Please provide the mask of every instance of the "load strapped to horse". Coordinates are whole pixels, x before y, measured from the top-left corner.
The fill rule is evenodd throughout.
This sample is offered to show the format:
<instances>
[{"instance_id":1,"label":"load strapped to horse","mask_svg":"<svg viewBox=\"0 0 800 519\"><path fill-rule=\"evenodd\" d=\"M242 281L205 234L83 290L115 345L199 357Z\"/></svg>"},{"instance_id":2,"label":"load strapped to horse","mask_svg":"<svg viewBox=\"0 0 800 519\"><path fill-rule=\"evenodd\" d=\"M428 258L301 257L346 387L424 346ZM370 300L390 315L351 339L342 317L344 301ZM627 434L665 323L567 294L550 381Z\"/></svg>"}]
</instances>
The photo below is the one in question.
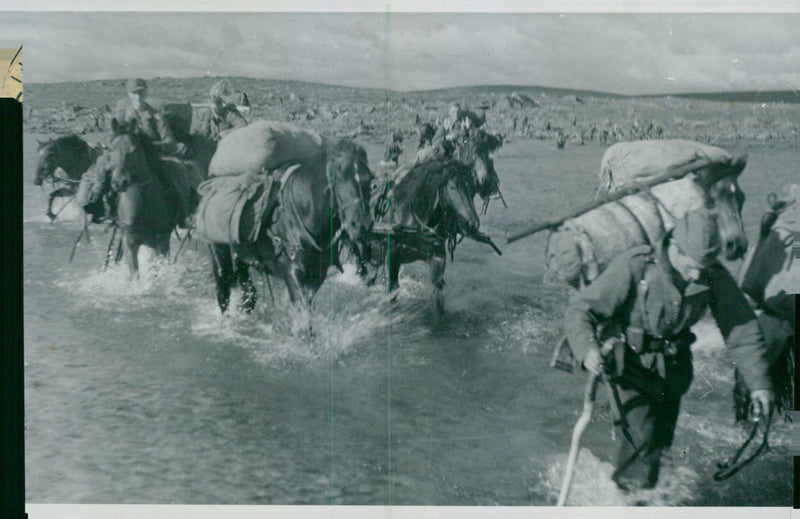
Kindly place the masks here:
<instances>
[{"instance_id":1,"label":"load strapped to horse","mask_svg":"<svg viewBox=\"0 0 800 519\"><path fill-rule=\"evenodd\" d=\"M232 284L236 280L244 289L243 310L253 310L256 296L247 268L253 266L266 274L277 275L285 280L292 303L308 307L327 274L328 267L338 263L338 248L345 239L361 253L366 245L367 233L372 224L369 214L369 190L373 176L368 166L366 152L359 146L347 140L331 141L310 130L279 122L259 121L229 132L221 141L209 165L210 179L199 187L201 198L195 216L195 233L211 246L218 302L223 313L227 308Z\"/></svg>"},{"instance_id":2,"label":"load strapped to horse","mask_svg":"<svg viewBox=\"0 0 800 519\"><path fill-rule=\"evenodd\" d=\"M312 130L302 129L289 124L271 121L258 121L231 133L220 141L218 148L209 165L209 179L197 188L201 198L195 216L195 235L210 244L237 244L254 240L258 235L262 223L274 207L278 188L301 164L310 165L325 160L327 140Z\"/></svg>"},{"instance_id":3,"label":"load strapped to horse","mask_svg":"<svg viewBox=\"0 0 800 519\"><path fill-rule=\"evenodd\" d=\"M745 198L736 181L746 165L746 156L734 157L722 149L686 140L654 140L618 143L607 149L602 162L600 192L608 191L608 195L587 204L565 216L544 222L511 236L509 242L546 229L550 231L546 253L546 282L564 282L576 288L590 284L616 255L637 245L657 243L673 226L675 221L691 210L705 207L716 212L726 258L731 260L743 257L747 244L741 219L741 207Z\"/></svg>"}]
</instances>

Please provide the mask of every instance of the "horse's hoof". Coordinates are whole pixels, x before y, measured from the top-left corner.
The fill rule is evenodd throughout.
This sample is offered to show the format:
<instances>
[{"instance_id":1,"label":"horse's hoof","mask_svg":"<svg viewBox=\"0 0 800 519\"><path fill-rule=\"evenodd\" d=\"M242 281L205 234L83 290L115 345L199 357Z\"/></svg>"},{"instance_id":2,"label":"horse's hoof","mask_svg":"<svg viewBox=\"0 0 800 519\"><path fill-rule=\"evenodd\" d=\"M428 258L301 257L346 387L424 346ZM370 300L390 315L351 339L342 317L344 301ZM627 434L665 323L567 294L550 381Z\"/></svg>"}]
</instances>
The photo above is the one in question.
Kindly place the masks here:
<instances>
[{"instance_id":1,"label":"horse's hoof","mask_svg":"<svg viewBox=\"0 0 800 519\"><path fill-rule=\"evenodd\" d=\"M50 221L51 222L55 221L55 220L57 217L57 215L51 212L47 212L46 215L47 216L49 217Z\"/></svg>"}]
</instances>

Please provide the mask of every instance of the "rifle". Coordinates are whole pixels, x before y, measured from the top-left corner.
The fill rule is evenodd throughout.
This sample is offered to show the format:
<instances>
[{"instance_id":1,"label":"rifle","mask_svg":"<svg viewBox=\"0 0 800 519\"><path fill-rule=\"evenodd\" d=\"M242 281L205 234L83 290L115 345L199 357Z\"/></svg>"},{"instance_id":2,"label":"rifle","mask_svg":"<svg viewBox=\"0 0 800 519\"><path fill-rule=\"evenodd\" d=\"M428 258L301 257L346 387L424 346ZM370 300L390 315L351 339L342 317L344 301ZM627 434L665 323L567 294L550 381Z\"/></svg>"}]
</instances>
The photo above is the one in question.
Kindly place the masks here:
<instances>
[{"instance_id":1,"label":"rifle","mask_svg":"<svg viewBox=\"0 0 800 519\"><path fill-rule=\"evenodd\" d=\"M663 174L643 182L629 185L604 198L595 200L583 205L564 216L538 223L509 236L506 243L511 243L525 237L547 229L553 229L561 225L564 221L581 215L607 203L615 201L663 183L679 179L689 174L710 166L721 167L732 170L734 172L743 170L745 163L745 157L738 157L729 164L718 164L705 157L701 157L681 166L672 166Z\"/></svg>"},{"instance_id":2,"label":"rifle","mask_svg":"<svg viewBox=\"0 0 800 519\"><path fill-rule=\"evenodd\" d=\"M489 236L482 233L478 231L476 231L467 235L477 242L486 244L492 247L495 252L499 255L502 255L502 251L496 246Z\"/></svg>"}]
</instances>

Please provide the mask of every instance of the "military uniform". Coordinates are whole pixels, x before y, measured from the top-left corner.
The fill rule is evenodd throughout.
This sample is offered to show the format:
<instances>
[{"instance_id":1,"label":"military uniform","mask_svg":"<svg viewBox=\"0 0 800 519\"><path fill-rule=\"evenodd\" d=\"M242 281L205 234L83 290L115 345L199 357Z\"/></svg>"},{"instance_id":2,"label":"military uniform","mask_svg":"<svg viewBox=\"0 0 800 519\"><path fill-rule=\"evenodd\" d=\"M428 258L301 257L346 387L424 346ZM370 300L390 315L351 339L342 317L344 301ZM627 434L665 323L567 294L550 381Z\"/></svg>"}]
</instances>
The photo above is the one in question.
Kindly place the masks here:
<instances>
[{"instance_id":1,"label":"military uniform","mask_svg":"<svg viewBox=\"0 0 800 519\"><path fill-rule=\"evenodd\" d=\"M215 107L211 109L210 128L210 138L216 142L229 130L245 126L248 124L246 119L237 109L234 105L226 104L219 109Z\"/></svg>"},{"instance_id":2,"label":"military uniform","mask_svg":"<svg viewBox=\"0 0 800 519\"><path fill-rule=\"evenodd\" d=\"M151 105L147 103L143 103L142 107L138 110L134 107L129 99L123 99L118 102L115 116L118 122L122 123L129 124L135 121L142 133L147 136L159 152L165 155L174 155L177 151L178 142L175 136L164 117L162 112Z\"/></svg>"},{"instance_id":3,"label":"military uniform","mask_svg":"<svg viewBox=\"0 0 800 519\"><path fill-rule=\"evenodd\" d=\"M128 125L132 123L136 124L140 132L146 136L161 155L175 155L179 150L179 143L163 115L162 111L143 101L139 109L135 108L129 97L118 101L115 111L115 119L121 124ZM105 193L109 191L110 169L98 167L89 170L82 181L88 185L88 195L83 207L86 212L93 215L93 222L97 222L101 216L109 214L108 209L103 207L102 200ZM184 193L174 185L165 185L168 195L176 199L187 216L190 208L188 194ZM133 80L128 82L128 91L146 90L146 86L143 80ZM165 184L169 184L172 179L165 179ZM154 166L159 167L159 163Z\"/></svg>"},{"instance_id":4,"label":"military uniform","mask_svg":"<svg viewBox=\"0 0 800 519\"><path fill-rule=\"evenodd\" d=\"M617 424L617 469L612 477L621 488L652 487L657 481L662 451L671 446L678 416L680 400L691 384L693 373L690 346L695 338L689 328L702 317L706 307L710 309L734 361L752 388L771 390L763 335L755 315L731 275L717 261L711 264L697 282L687 281L670 265L666 240L656 247L640 246L619 255L593 283L572 297L566 313L566 334L576 358L582 362L592 347L612 336L622 339L608 363L618 394L617 405L622 416Z\"/></svg>"}]
</instances>

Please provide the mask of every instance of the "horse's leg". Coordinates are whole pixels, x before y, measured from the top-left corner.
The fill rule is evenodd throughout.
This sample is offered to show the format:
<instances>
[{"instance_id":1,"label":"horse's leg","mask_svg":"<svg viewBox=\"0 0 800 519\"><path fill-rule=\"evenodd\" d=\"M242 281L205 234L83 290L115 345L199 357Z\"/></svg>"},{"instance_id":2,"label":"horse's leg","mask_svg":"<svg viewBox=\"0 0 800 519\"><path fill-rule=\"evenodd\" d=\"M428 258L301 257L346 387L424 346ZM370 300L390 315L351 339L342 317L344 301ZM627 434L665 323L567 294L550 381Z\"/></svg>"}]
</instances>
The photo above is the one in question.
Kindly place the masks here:
<instances>
[{"instance_id":1,"label":"horse's leg","mask_svg":"<svg viewBox=\"0 0 800 519\"><path fill-rule=\"evenodd\" d=\"M399 273L401 264L398 255L391 255L391 253L387 253L386 259L388 270L388 292L391 293L399 288Z\"/></svg>"},{"instance_id":2,"label":"horse's leg","mask_svg":"<svg viewBox=\"0 0 800 519\"><path fill-rule=\"evenodd\" d=\"M170 251L170 233L157 235L156 243L156 247L154 247L156 254L162 259L168 259Z\"/></svg>"},{"instance_id":3,"label":"horse's leg","mask_svg":"<svg viewBox=\"0 0 800 519\"><path fill-rule=\"evenodd\" d=\"M446 252L444 247L437 247L429 260L430 274L432 283L434 288L433 297L434 308L438 317L444 314L444 297L442 292L445 285L444 278L444 274L446 263Z\"/></svg>"},{"instance_id":4,"label":"horse's leg","mask_svg":"<svg viewBox=\"0 0 800 519\"><path fill-rule=\"evenodd\" d=\"M254 310L257 303L258 297L255 287L250 276L247 264L237 259L235 267L235 277L243 291L242 299L238 306L239 310L249 314Z\"/></svg>"},{"instance_id":5,"label":"horse's leg","mask_svg":"<svg viewBox=\"0 0 800 519\"><path fill-rule=\"evenodd\" d=\"M52 221L56 219L57 215L52 212L52 206L55 198L61 198L74 195L74 189L67 187L63 187L51 192L49 196L47 210L46 214L50 219Z\"/></svg>"},{"instance_id":6,"label":"horse's leg","mask_svg":"<svg viewBox=\"0 0 800 519\"><path fill-rule=\"evenodd\" d=\"M218 304L222 314L226 311L228 307L230 299L231 286L234 278L233 265L232 259L227 246L210 245L209 248L212 259L212 265L215 281L216 295Z\"/></svg>"},{"instance_id":7,"label":"horse's leg","mask_svg":"<svg viewBox=\"0 0 800 519\"><path fill-rule=\"evenodd\" d=\"M138 252L140 244L138 239L126 232L122 237L123 254L126 259L126 262L129 268L129 274L131 279L138 278L139 265L138 262Z\"/></svg>"},{"instance_id":8,"label":"horse's leg","mask_svg":"<svg viewBox=\"0 0 800 519\"><path fill-rule=\"evenodd\" d=\"M303 281L303 270L289 259L280 262L284 280L288 290L292 308L293 319L292 322L292 333L295 335L313 335L310 316L311 304L311 297L309 297L309 292Z\"/></svg>"}]
</instances>

